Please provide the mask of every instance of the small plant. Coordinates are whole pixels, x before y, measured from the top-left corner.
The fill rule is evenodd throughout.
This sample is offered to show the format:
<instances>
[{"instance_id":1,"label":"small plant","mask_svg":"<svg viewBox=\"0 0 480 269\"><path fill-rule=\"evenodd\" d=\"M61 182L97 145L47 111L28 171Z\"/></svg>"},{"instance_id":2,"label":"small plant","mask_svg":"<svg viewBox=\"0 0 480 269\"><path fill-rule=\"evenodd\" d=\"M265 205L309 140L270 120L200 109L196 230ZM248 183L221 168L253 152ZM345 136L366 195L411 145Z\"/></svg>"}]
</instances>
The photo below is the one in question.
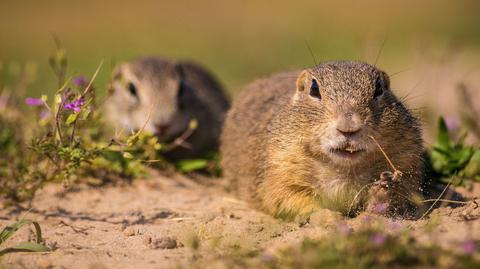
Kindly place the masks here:
<instances>
[{"instance_id":1,"label":"small plant","mask_svg":"<svg viewBox=\"0 0 480 269\"><path fill-rule=\"evenodd\" d=\"M146 161L150 165L164 166L169 165L158 155L162 146L156 138L141 131L125 137L109 137L108 130L103 122L101 112L93 83L102 65L97 68L91 79L80 76L67 78L67 62L64 51L60 46L50 60L50 64L57 77L59 88L51 98L44 94L39 98L12 96L7 90L1 93L0 136L0 150L4 153L0 157L0 193L7 203L30 200L38 189L48 182L61 182L68 185L84 179L94 179L87 182L98 184L119 178L128 180L144 174ZM24 99L24 105L20 100Z\"/></svg>"},{"instance_id":2,"label":"small plant","mask_svg":"<svg viewBox=\"0 0 480 269\"><path fill-rule=\"evenodd\" d=\"M368 228L363 228L362 230L342 236L336 236L323 240L313 240L305 239L299 248L293 247L282 250L277 257L267 262L272 268L386 268L433 268L474 268L480 265L480 263L473 258L470 253L455 253L443 249L437 245L427 246L419 244L409 232L404 232L398 235L385 233L382 229Z\"/></svg>"},{"instance_id":3,"label":"small plant","mask_svg":"<svg viewBox=\"0 0 480 269\"><path fill-rule=\"evenodd\" d=\"M444 119L439 117L437 140L433 147L429 152L428 156L431 167L437 178L443 183L449 183L453 177L452 184L459 185L464 185L467 180L480 182L480 149L473 146L465 145L464 141L467 134L462 135L456 142L452 139Z\"/></svg>"},{"instance_id":4,"label":"small plant","mask_svg":"<svg viewBox=\"0 0 480 269\"><path fill-rule=\"evenodd\" d=\"M44 245L42 237L41 229L40 225L36 222L31 220L23 219L18 221L13 224L6 226L0 233L0 246L3 244L12 236L22 227L26 225L32 224L35 229L35 242L23 242L11 247L3 249L0 249L0 256L13 252L41 252L50 251L50 249Z\"/></svg>"},{"instance_id":5,"label":"small plant","mask_svg":"<svg viewBox=\"0 0 480 269\"><path fill-rule=\"evenodd\" d=\"M175 165L178 172L184 173L188 173L200 171L203 171L210 175L217 176L221 176L220 159L218 153L213 153L208 155L204 158L198 159L187 159L178 161Z\"/></svg>"},{"instance_id":6,"label":"small plant","mask_svg":"<svg viewBox=\"0 0 480 269\"><path fill-rule=\"evenodd\" d=\"M382 222L370 219L354 232L347 225L339 226L337 232L320 239L305 239L299 243L293 243L275 250L260 251L256 250L250 251L245 250L232 252L228 254L218 253L211 258L218 264L223 264L225 268L256 268L283 269L296 268L300 269L319 268L350 268L355 269L378 268L476 268L480 266L480 261L475 258L478 253L478 241L470 240L457 245L457 250L447 250L436 244L420 244L408 229L403 229L398 223L390 223L388 230ZM212 264L212 261L193 260L190 268L205 268L205 264Z\"/></svg>"},{"instance_id":7,"label":"small plant","mask_svg":"<svg viewBox=\"0 0 480 269\"><path fill-rule=\"evenodd\" d=\"M25 98L25 103L35 117L29 120L29 112L20 110L20 105L15 100L18 96L5 98L4 112L0 117L0 147L4 153L0 158L0 194L10 202L18 202L31 199L37 190L48 182L62 182L67 185L82 178L99 177L104 181L115 175L119 177L131 178L140 174L142 170L140 160L136 159L129 151L134 151L144 158L146 150L140 152L137 148L139 143L146 140L135 139L136 143L121 143L119 139L105 140L106 133L95 98L95 92L93 82L100 69L100 65L90 81L82 77L64 80L65 71L59 70L66 67L66 61L57 54L51 61L52 66L58 75L60 88L51 99L44 95L40 98ZM140 134L135 134L130 137L124 138L128 141L140 137ZM118 156L112 157L115 152Z\"/></svg>"},{"instance_id":8,"label":"small plant","mask_svg":"<svg viewBox=\"0 0 480 269\"><path fill-rule=\"evenodd\" d=\"M57 78L58 89L51 97L44 95L38 98L22 96L22 91L15 89L11 90L5 89L0 92L0 161L0 196L6 204L31 200L37 191L48 182L60 182L67 186L82 181L97 185L112 181L129 180L146 174L146 165L163 169L174 166L179 172L188 173L199 171L212 175L220 175L217 155L213 154L204 159L182 160L175 165L168 162L162 157L162 153L182 145L198 126L196 120L191 121L187 130L170 144L160 142L157 137L142 130L131 134L123 135L113 134L104 123L100 107L102 102L98 100L94 82L101 68L101 63L90 80L83 76L68 77L66 53L57 40L57 49L49 62Z\"/></svg>"}]
</instances>

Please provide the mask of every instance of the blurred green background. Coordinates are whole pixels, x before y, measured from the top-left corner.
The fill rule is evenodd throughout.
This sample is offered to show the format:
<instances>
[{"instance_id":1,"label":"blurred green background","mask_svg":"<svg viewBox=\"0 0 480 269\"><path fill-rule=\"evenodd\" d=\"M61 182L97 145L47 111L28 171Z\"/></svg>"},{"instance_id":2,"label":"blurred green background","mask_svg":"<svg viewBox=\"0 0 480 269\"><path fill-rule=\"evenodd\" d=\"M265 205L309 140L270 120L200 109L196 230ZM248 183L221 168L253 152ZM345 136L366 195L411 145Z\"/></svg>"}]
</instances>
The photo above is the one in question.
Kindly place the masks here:
<instances>
[{"instance_id":1,"label":"blurred green background","mask_svg":"<svg viewBox=\"0 0 480 269\"><path fill-rule=\"evenodd\" d=\"M90 77L101 60L106 59L98 80L99 85L105 85L114 64L143 55L157 55L175 58L189 58L201 63L214 72L231 93L237 90L240 86L257 77L276 71L313 65L314 61L308 46L319 61L333 59L357 59L373 63L383 46L378 62L379 66L391 73L399 71L410 65L412 52L425 50L439 55L453 48L476 52L480 47L480 1L472 0L451 1L441 0L414 1L410 0L397 1L389 0L311 1L307 0L291 1L260 1L256 0L236 1L139 1L96 1L34 0L26 1L0 0L0 72L3 83L8 83L8 78L26 66L32 72L38 74L28 89L30 94L53 92L56 88L53 73L48 66L48 56L52 54L55 48L52 35L58 36L67 50L70 74L84 74Z\"/></svg>"}]
</instances>

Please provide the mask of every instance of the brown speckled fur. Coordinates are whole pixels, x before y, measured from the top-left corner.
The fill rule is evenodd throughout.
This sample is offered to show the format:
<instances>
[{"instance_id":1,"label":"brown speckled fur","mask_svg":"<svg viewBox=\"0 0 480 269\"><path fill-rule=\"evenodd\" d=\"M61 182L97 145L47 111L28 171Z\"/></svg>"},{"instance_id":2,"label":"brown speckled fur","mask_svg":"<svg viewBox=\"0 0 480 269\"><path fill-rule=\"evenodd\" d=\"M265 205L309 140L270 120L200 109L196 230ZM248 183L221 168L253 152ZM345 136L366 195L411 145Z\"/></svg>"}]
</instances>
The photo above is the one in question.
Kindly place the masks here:
<instances>
[{"instance_id":1,"label":"brown speckled fur","mask_svg":"<svg viewBox=\"0 0 480 269\"><path fill-rule=\"evenodd\" d=\"M304 72L298 71L282 73L254 81L237 95L226 118L221 139L222 163L225 175L230 181L232 190L237 192L241 198L245 199L272 215L281 216L307 215L319 208L329 208L346 214L353 203L357 209L365 205L367 191L362 191L354 203L353 198L362 187L378 179L381 172L392 170L378 148L368 136L375 137L397 168L403 172L400 183L391 190L390 210L402 211L409 203L407 199L418 193L423 174L423 146L420 123L390 90L389 79L385 73L366 63L337 61L323 63ZM326 130L341 113L356 113L362 121L361 145L368 149L357 163L334 162L321 150L320 145L326 142ZM321 95L320 102L309 96L311 78L317 79ZM385 91L379 99L373 99L376 79L381 81Z\"/></svg>"}]
</instances>

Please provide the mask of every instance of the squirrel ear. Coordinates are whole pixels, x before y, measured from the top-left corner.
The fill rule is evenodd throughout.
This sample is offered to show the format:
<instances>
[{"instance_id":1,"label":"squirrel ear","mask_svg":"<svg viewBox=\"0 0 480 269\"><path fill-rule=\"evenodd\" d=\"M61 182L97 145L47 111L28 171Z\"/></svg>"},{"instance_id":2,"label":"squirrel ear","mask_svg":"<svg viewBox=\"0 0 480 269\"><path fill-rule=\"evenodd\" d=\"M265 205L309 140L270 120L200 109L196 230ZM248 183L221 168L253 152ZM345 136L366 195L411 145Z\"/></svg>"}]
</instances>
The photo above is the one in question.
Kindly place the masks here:
<instances>
[{"instance_id":1,"label":"squirrel ear","mask_svg":"<svg viewBox=\"0 0 480 269\"><path fill-rule=\"evenodd\" d=\"M176 63L174 67L176 72L178 76L178 86L177 99L178 105L180 109L184 109L185 108L184 101L181 100L184 99L185 93L187 86L186 78L185 73L185 69L182 63Z\"/></svg>"},{"instance_id":2,"label":"squirrel ear","mask_svg":"<svg viewBox=\"0 0 480 269\"><path fill-rule=\"evenodd\" d=\"M113 69L112 76L111 75L111 80L120 80L122 78L122 74L123 64L118 64L120 65L116 65Z\"/></svg>"},{"instance_id":3,"label":"squirrel ear","mask_svg":"<svg viewBox=\"0 0 480 269\"><path fill-rule=\"evenodd\" d=\"M311 83L311 80L312 76L309 71L310 70L305 70L301 72L296 81L296 86L297 92L302 92L306 90L304 89L308 89Z\"/></svg>"},{"instance_id":4,"label":"squirrel ear","mask_svg":"<svg viewBox=\"0 0 480 269\"><path fill-rule=\"evenodd\" d=\"M113 85L115 82L119 82L121 83L123 78L122 67L124 65L116 65L114 69L108 82L107 90L107 94L110 95L112 95L115 91L115 87L114 89Z\"/></svg>"},{"instance_id":5,"label":"squirrel ear","mask_svg":"<svg viewBox=\"0 0 480 269\"><path fill-rule=\"evenodd\" d=\"M385 87L385 89L390 89L390 80L389 75L382 71L380 72L380 76L382 80Z\"/></svg>"},{"instance_id":6,"label":"squirrel ear","mask_svg":"<svg viewBox=\"0 0 480 269\"><path fill-rule=\"evenodd\" d=\"M183 66L182 63L175 63L174 67L175 71L177 74L180 80L183 80L185 76L185 71Z\"/></svg>"}]
</instances>

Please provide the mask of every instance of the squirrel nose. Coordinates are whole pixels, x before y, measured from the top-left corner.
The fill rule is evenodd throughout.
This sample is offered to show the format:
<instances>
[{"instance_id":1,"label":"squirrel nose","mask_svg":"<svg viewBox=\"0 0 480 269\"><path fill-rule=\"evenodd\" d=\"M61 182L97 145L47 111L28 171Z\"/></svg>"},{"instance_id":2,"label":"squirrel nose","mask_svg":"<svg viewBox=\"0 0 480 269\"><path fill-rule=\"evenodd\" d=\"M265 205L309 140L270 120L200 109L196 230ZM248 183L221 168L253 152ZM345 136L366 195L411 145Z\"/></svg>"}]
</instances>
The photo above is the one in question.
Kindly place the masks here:
<instances>
[{"instance_id":1,"label":"squirrel nose","mask_svg":"<svg viewBox=\"0 0 480 269\"><path fill-rule=\"evenodd\" d=\"M353 136L354 135L360 132L362 128L362 125L359 118L356 114L350 115L352 114L347 114L343 117L340 117L340 118L337 122L336 126L336 130L343 135L347 137Z\"/></svg>"},{"instance_id":2,"label":"squirrel nose","mask_svg":"<svg viewBox=\"0 0 480 269\"><path fill-rule=\"evenodd\" d=\"M159 135L165 135L168 130L170 126L167 124L155 124L156 134Z\"/></svg>"},{"instance_id":3,"label":"squirrel nose","mask_svg":"<svg viewBox=\"0 0 480 269\"><path fill-rule=\"evenodd\" d=\"M342 129L337 127L337 131L343 135L347 137L351 136L355 136L354 135L360 132L361 128L349 129Z\"/></svg>"}]
</instances>

